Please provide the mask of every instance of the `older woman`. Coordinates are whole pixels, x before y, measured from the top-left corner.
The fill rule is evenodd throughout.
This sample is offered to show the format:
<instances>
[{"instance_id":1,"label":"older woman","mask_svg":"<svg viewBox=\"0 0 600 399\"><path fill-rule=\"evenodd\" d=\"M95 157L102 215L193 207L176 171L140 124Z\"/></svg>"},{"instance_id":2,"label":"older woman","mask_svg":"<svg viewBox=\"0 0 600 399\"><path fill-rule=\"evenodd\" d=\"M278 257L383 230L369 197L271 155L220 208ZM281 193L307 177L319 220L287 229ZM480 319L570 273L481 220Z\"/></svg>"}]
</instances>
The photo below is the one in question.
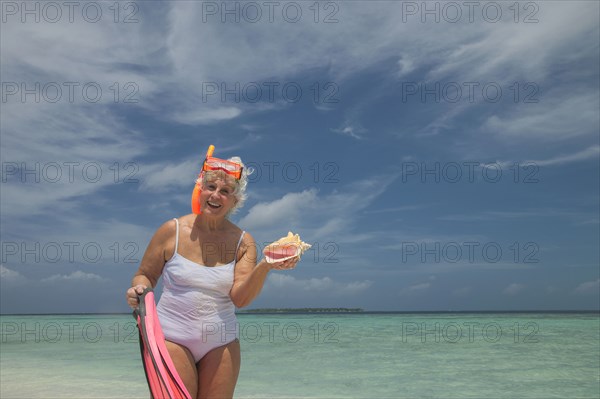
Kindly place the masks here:
<instances>
[{"instance_id":1,"label":"older woman","mask_svg":"<svg viewBox=\"0 0 600 399\"><path fill-rule=\"evenodd\" d=\"M234 311L236 307L246 307L259 295L269 271L273 269L293 269L299 258L269 264L263 259L257 264L257 249L253 237L228 220L229 214L244 204L247 174L240 159L236 157L228 160L230 165L239 165L237 173L229 168L210 168L201 174L198 183L201 188L198 198L201 214L189 214L166 222L156 231L149 244L127 294L128 304L134 309L138 304L137 296L147 287L154 287L162 274L164 288L157 309L169 353L181 378L193 398L225 398L233 395L240 368L239 328Z\"/></svg>"}]
</instances>

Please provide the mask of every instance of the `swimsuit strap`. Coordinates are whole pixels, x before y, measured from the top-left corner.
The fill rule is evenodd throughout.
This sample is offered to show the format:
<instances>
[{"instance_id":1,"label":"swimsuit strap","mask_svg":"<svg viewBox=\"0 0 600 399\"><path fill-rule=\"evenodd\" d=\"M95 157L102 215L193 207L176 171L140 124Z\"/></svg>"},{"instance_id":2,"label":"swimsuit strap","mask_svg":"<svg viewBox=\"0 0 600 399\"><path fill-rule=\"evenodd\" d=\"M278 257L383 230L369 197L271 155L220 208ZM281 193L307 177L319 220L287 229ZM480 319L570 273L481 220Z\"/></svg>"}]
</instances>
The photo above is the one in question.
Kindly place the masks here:
<instances>
[{"instance_id":1,"label":"swimsuit strap","mask_svg":"<svg viewBox=\"0 0 600 399\"><path fill-rule=\"evenodd\" d=\"M237 253L239 249L241 243L245 233L245 231L242 231L242 233L239 239L236 249L234 262L238 261L237 260Z\"/></svg>"},{"instance_id":2,"label":"swimsuit strap","mask_svg":"<svg viewBox=\"0 0 600 399\"><path fill-rule=\"evenodd\" d=\"M176 221L176 238L175 249L174 253L177 253L178 251L178 244L179 226L178 219L176 218L173 219Z\"/></svg>"},{"instance_id":3,"label":"swimsuit strap","mask_svg":"<svg viewBox=\"0 0 600 399\"><path fill-rule=\"evenodd\" d=\"M178 243L179 229L179 225L177 217L172 219L176 221L176 236L175 249L174 254L178 253ZM236 253L236 259L234 259L234 263L237 258L237 253L239 249L241 243L245 233L245 231L242 231L242 233L237 244L236 250L235 255Z\"/></svg>"}]
</instances>

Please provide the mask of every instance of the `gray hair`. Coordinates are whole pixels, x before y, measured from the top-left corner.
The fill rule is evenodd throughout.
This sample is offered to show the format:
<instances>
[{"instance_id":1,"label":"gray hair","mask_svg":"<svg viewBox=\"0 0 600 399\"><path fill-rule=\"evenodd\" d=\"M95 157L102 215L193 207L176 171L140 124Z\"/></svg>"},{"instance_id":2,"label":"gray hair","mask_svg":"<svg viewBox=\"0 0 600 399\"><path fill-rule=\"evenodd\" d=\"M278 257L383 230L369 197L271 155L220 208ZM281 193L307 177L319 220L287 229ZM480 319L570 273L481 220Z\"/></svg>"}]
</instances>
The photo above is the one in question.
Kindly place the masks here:
<instances>
[{"instance_id":1,"label":"gray hair","mask_svg":"<svg viewBox=\"0 0 600 399\"><path fill-rule=\"evenodd\" d=\"M235 205L231 208L227 214L228 216L237 212L244 204L247 198L246 190L248 181L248 176L254 172L254 169L245 167L240 157L232 157L226 160L240 164L243 167L241 176L239 180L234 178L222 171L205 171L203 180L199 177L196 182L202 185L206 181L211 181L217 178L230 177L228 178L234 182L234 190L233 194L237 200Z\"/></svg>"}]
</instances>

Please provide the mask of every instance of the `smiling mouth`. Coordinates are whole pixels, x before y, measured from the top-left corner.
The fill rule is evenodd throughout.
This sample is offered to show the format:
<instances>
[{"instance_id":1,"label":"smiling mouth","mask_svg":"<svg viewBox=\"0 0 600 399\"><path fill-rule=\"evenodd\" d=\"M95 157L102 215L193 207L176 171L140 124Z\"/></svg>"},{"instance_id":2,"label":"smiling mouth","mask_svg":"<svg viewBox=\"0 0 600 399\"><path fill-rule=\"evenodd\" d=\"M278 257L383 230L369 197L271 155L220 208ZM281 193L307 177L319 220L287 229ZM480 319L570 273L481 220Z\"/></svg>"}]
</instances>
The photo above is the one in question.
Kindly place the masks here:
<instances>
[{"instance_id":1,"label":"smiling mouth","mask_svg":"<svg viewBox=\"0 0 600 399\"><path fill-rule=\"evenodd\" d=\"M218 209L223 206L220 204L215 203L210 201L207 201L207 205L211 208L214 209Z\"/></svg>"}]
</instances>

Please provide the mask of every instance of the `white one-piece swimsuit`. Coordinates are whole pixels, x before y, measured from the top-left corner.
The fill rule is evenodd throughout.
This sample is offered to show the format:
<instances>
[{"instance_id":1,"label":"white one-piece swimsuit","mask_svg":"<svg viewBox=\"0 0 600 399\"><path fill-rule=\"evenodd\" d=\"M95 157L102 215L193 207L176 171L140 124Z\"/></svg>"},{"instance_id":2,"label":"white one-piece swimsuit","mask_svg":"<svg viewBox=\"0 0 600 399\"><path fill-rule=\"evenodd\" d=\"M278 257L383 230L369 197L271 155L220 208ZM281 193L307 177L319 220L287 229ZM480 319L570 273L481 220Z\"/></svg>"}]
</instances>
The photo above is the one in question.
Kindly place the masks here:
<instances>
[{"instance_id":1,"label":"white one-piece swimsuit","mask_svg":"<svg viewBox=\"0 0 600 399\"><path fill-rule=\"evenodd\" d=\"M229 295L233 284L234 278L235 259L230 263L220 266L208 267L189 260L178 253L179 222L175 217L177 225L175 249L173 256L166 262L163 271L163 291L157 307L159 319L166 340L179 344L187 348L197 362L213 349L227 344L239 338L239 326L235 314L235 307ZM236 257L244 232L242 232L236 248Z\"/></svg>"}]
</instances>

